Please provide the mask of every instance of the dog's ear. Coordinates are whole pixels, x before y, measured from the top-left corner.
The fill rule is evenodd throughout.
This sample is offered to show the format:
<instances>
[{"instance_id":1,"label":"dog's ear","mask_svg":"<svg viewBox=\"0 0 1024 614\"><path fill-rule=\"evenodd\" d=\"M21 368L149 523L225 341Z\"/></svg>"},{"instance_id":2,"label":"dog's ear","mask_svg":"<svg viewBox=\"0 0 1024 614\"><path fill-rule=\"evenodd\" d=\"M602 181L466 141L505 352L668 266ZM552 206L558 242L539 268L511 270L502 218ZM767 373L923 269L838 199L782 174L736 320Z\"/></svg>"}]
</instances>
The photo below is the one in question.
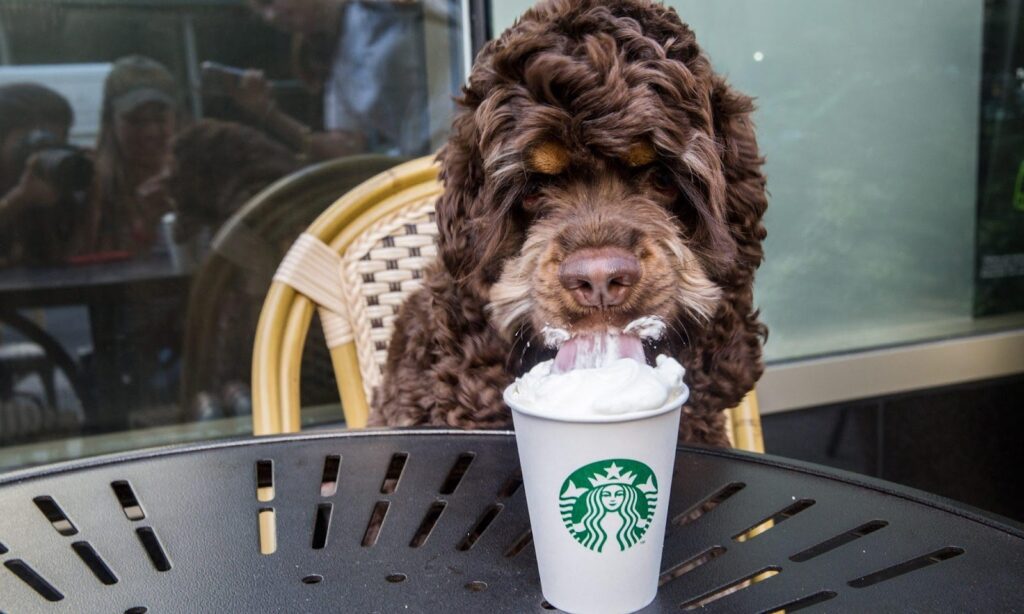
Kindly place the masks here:
<instances>
[{"instance_id":1,"label":"dog's ear","mask_svg":"<svg viewBox=\"0 0 1024 614\"><path fill-rule=\"evenodd\" d=\"M752 99L730 88L722 77L714 75L711 99L714 132L720 148L723 174L726 182L725 207L726 218L731 233L738 247L737 262L741 279L737 283L749 283L763 258L761 243L767 234L761 220L767 207L766 181L761 171L764 160L759 151L750 115L755 108Z\"/></svg>"},{"instance_id":2,"label":"dog's ear","mask_svg":"<svg viewBox=\"0 0 1024 614\"><path fill-rule=\"evenodd\" d=\"M511 214L515 193L507 189L509 182L494 181L492 175L504 173L487 167L483 155L488 146L488 136L493 137L493 127L507 120L504 109L489 114L483 97L478 91L467 89L460 104L463 108L454 120L449 141L439 156L442 164L441 177L446 187L437 204L436 211L440 234L438 248L443 263L456 282L461 285L472 284L472 291L482 295L499 274L502 250L508 248L507 240L513 225ZM497 156L487 164L508 162L509 156ZM516 163L506 168L521 168Z\"/></svg>"},{"instance_id":3,"label":"dog's ear","mask_svg":"<svg viewBox=\"0 0 1024 614\"><path fill-rule=\"evenodd\" d=\"M725 182L725 214L728 227L737 247L732 264L716 278L724 293L712 321L698 332L692 346L704 349L688 358L687 366L691 396L688 405L694 415L705 415L736 405L748 391L752 389L762 373L761 346L767 335L767 329L759 320L753 301L753 276L763 257L762 242L766 235L762 220L767 204L764 176L761 171L763 160L759 153L750 116L754 106L751 99L731 89L722 78L715 76L711 96L715 137L718 142Z\"/></svg>"},{"instance_id":4,"label":"dog's ear","mask_svg":"<svg viewBox=\"0 0 1024 614\"><path fill-rule=\"evenodd\" d=\"M455 279L464 278L466 267L472 264L467 257L470 245L470 212L474 209L473 204L480 196L484 185L482 162L479 146L479 136L472 108L463 108L454 119L449 140L438 156L442 166L441 175L445 188L436 206L437 223L439 230L439 252L443 263Z\"/></svg>"}]
</instances>

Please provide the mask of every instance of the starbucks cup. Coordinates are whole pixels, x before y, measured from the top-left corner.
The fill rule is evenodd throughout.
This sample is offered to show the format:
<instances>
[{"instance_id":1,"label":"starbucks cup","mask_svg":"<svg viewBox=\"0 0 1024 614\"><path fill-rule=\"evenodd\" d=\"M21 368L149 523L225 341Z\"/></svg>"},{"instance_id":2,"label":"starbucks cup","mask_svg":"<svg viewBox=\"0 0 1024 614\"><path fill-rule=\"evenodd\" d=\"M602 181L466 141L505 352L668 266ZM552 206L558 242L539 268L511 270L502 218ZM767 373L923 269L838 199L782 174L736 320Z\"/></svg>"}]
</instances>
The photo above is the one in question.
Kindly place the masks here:
<instances>
[{"instance_id":1,"label":"starbucks cup","mask_svg":"<svg viewBox=\"0 0 1024 614\"><path fill-rule=\"evenodd\" d=\"M543 596L553 607L572 613L624 613L641 609L653 600L657 591L681 407L688 393L655 410L615 416L599 415L570 419L558 418L557 408L537 409L520 405L513 399L514 384L505 391L504 398L512 410Z\"/></svg>"}]
</instances>

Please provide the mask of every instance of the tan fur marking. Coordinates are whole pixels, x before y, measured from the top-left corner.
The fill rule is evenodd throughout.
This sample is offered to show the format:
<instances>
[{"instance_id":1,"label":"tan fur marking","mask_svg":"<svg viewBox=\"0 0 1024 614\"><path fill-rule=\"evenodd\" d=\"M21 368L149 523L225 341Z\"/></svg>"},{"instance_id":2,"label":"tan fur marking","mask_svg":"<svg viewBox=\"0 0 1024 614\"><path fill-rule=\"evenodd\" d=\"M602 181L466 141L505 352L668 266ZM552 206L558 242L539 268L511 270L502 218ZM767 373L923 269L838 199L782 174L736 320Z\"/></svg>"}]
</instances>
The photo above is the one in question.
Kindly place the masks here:
<instances>
[{"instance_id":1,"label":"tan fur marking","mask_svg":"<svg viewBox=\"0 0 1024 614\"><path fill-rule=\"evenodd\" d=\"M656 153L652 145L646 142L637 142L632 144L627 152L625 162L632 167L638 167L645 166L654 161L656 157Z\"/></svg>"},{"instance_id":2,"label":"tan fur marking","mask_svg":"<svg viewBox=\"0 0 1024 614\"><path fill-rule=\"evenodd\" d=\"M555 141L545 141L529 149L527 156L527 161L530 169L536 172L549 175L557 175L563 172L568 166L570 159L569 153L564 146Z\"/></svg>"}]
</instances>

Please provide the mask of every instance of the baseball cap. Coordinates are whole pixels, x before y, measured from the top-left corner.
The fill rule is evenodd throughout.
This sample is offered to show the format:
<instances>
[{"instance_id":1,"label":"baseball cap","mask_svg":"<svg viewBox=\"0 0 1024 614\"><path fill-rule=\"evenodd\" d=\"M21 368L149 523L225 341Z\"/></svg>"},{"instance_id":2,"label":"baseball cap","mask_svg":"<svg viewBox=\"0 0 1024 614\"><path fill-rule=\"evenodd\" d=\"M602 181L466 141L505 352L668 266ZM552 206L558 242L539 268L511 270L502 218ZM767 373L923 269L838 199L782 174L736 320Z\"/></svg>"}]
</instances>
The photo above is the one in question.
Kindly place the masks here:
<instances>
[{"instance_id":1,"label":"baseball cap","mask_svg":"<svg viewBox=\"0 0 1024 614\"><path fill-rule=\"evenodd\" d=\"M176 88L174 79L167 67L152 59L138 54L117 59L106 79L104 87L104 97L112 107L115 113L122 114L133 110L144 104L151 102L159 102L172 107L176 106Z\"/></svg>"}]
</instances>

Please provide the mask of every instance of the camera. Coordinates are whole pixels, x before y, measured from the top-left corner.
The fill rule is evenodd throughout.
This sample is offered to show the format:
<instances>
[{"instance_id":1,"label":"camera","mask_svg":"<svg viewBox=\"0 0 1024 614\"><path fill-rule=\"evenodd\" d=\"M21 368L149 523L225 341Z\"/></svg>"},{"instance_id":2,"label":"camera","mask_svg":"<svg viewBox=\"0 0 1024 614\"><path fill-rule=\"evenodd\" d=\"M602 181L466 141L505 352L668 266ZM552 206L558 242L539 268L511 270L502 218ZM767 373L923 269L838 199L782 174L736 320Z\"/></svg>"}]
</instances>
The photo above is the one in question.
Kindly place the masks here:
<instances>
[{"instance_id":1,"label":"camera","mask_svg":"<svg viewBox=\"0 0 1024 614\"><path fill-rule=\"evenodd\" d=\"M29 265L51 265L63 262L75 248L73 241L74 233L85 218L89 195L89 189L93 181L93 162L83 149L68 144L51 132L43 129L35 129L28 133L17 146L14 158L23 172L30 159L35 156L30 172L53 188L57 195L55 206L35 210L32 215L26 216L20 224L24 250L23 257Z\"/></svg>"},{"instance_id":2,"label":"camera","mask_svg":"<svg viewBox=\"0 0 1024 614\"><path fill-rule=\"evenodd\" d=\"M84 150L64 142L51 132L43 129L36 129L28 133L19 145L17 156L22 169L32 155L37 156L33 170L38 177L50 185L63 197L87 190L91 184L93 176L93 163Z\"/></svg>"}]
</instances>

